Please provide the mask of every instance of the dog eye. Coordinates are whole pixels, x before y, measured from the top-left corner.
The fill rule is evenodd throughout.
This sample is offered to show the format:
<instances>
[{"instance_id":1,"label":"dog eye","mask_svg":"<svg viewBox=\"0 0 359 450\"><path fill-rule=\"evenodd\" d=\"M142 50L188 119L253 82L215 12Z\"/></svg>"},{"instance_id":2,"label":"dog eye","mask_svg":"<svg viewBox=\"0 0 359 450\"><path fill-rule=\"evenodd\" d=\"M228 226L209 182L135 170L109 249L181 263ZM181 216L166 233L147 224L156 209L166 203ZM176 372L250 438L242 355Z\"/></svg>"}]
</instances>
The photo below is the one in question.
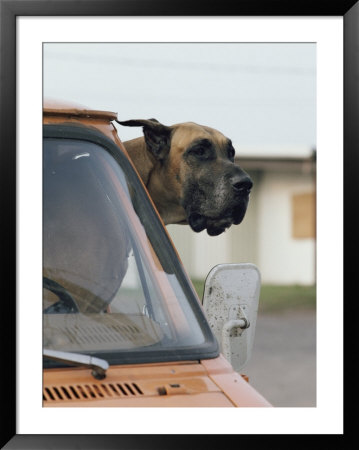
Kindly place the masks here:
<instances>
[{"instance_id":1,"label":"dog eye","mask_svg":"<svg viewBox=\"0 0 359 450\"><path fill-rule=\"evenodd\" d=\"M203 139L198 142L193 143L193 145L188 149L186 153L187 155L200 160L204 161L215 159L216 155L215 150L212 143L207 139Z\"/></svg>"},{"instance_id":2,"label":"dog eye","mask_svg":"<svg viewBox=\"0 0 359 450\"><path fill-rule=\"evenodd\" d=\"M230 160L234 161L235 151L233 147L231 148L229 148L228 152L228 156Z\"/></svg>"},{"instance_id":3,"label":"dog eye","mask_svg":"<svg viewBox=\"0 0 359 450\"><path fill-rule=\"evenodd\" d=\"M196 156L203 157L201 156L205 156L206 152L206 149L203 147L197 146L199 147L193 147L190 151L190 153Z\"/></svg>"},{"instance_id":4,"label":"dog eye","mask_svg":"<svg viewBox=\"0 0 359 450\"><path fill-rule=\"evenodd\" d=\"M205 149L203 147L199 147L195 149L194 150L195 154L199 156L203 156L205 153Z\"/></svg>"}]
</instances>

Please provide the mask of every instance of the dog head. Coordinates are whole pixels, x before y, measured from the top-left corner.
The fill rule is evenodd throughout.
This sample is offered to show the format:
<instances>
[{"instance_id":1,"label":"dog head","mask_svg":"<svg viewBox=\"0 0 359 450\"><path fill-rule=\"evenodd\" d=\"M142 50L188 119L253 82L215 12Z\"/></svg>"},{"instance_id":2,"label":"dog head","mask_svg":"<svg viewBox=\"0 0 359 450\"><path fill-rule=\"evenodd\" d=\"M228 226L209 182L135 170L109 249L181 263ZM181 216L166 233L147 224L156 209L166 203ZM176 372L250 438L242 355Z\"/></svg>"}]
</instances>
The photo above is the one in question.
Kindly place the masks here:
<instances>
[{"instance_id":1,"label":"dog head","mask_svg":"<svg viewBox=\"0 0 359 450\"><path fill-rule=\"evenodd\" d=\"M233 224L240 224L244 218L248 204L250 191L253 183L247 173L234 163L235 150L230 140L217 130L190 122L167 126L160 123L155 119L147 120L131 120L119 123L125 126L142 126L147 150L155 161L147 187L162 217L166 218L165 223L188 223L194 231L199 232L206 229L208 234L213 236L220 234ZM167 212L166 208L171 211L172 220Z\"/></svg>"}]
</instances>

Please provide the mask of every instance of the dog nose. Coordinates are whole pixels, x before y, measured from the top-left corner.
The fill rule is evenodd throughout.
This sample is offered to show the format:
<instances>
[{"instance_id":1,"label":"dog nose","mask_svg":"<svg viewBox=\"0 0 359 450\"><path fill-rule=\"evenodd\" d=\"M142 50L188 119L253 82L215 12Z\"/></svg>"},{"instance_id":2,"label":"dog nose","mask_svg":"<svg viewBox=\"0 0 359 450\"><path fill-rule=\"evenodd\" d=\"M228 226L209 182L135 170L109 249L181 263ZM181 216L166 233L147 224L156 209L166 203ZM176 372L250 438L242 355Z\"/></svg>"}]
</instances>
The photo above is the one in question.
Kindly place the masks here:
<instances>
[{"instance_id":1,"label":"dog nose","mask_svg":"<svg viewBox=\"0 0 359 450\"><path fill-rule=\"evenodd\" d=\"M253 185L253 183L251 179L248 175L242 176L244 175L235 175L231 180L234 191L239 194L249 194L250 191Z\"/></svg>"}]
</instances>

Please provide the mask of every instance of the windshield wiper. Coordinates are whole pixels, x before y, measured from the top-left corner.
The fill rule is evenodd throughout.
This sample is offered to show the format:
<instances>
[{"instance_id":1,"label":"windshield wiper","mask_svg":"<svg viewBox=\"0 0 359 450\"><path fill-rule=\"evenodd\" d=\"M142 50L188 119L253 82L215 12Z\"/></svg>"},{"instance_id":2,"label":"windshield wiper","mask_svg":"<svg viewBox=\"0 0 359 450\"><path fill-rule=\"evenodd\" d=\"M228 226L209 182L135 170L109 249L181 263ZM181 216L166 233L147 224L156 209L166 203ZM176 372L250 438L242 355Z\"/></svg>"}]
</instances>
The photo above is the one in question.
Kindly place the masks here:
<instances>
[{"instance_id":1,"label":"windshield wiper","mask_svg":"<svg viewBox=\"0 0 359 450\"><path fill-rule=\"evenodd\" d=\"M91 373L96 379L101 380L106 377L106 370L108 369L109 365L107 361L103 359L98 358L87 355L67 352L47 349L43 349L43 357L44 357L67 364L86 367L92 369Z\"/></svg>"}]
</instances>

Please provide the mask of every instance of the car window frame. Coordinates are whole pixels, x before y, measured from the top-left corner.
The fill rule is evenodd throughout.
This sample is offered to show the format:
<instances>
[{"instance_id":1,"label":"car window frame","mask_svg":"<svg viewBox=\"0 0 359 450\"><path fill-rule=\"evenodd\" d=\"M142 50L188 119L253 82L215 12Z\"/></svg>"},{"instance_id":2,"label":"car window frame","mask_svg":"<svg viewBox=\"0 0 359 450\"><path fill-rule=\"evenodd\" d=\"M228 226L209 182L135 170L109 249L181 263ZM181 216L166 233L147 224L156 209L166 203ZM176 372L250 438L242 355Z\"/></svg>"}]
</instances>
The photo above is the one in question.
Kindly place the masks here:
<instances>
[{"instance_id":1,"label":"car window frame","mask_svg":"<svg viewBox=\"0 0 359 450\"><path fill-rule=\"evenodd\" d=\"M170 258L181 287L190 304L205 339L204 344L183 347L179 346L168 350L146 350L142 351L122 350L117 353L113 351L100 353L92 352L85 353L99 356L108 361L110 365L181 361L189 361L215 358L219 356L219 345L208 323L193 287L163 226L161 221L150 200L149 196L127 156L117 144L100 131L82 124L43 124L43 138L68 139L86 141L97 144L110 154L119 165L132 185L133 184L138 194L141 205L145 210L145 218L151 221L151 225L155 230L151 237L150 243L156 251L163 252ZM46 368L61 367L63 364L47 360ZM158 255L159 260L163 259Z\"/></svg>"}]
</instances>

